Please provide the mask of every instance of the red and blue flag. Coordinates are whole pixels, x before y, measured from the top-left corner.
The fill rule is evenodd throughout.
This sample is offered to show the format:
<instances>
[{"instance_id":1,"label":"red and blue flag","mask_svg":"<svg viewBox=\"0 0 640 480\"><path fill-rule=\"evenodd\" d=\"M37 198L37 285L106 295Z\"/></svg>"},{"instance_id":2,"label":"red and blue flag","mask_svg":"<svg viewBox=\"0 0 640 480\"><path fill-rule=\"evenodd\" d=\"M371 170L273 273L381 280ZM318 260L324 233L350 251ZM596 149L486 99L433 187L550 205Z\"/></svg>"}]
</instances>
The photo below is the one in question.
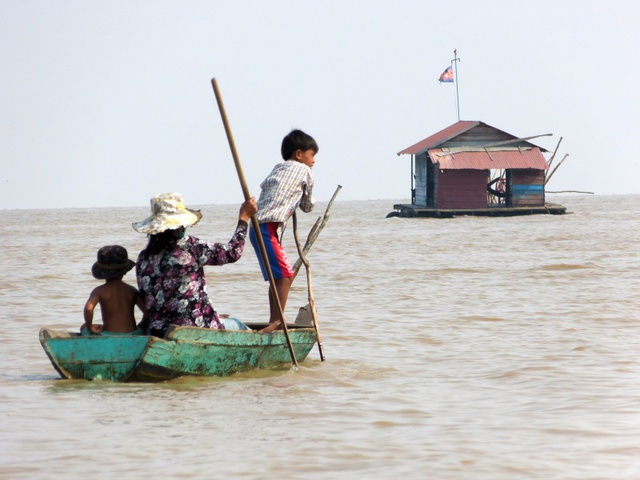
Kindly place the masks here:
<instances>
[{"instance_id":1,"label":"red and blue flag","mask_svg":"<svg viewBox=\"0 0 640 480\"><path fill-rule=\"evenodd\" d=\"M453 70L451 66L450 66L445 69L445 71L440 75L439 80L439 82L444 83L450 83L454 82L454 75Z\"/></svg>"}]
</instances>

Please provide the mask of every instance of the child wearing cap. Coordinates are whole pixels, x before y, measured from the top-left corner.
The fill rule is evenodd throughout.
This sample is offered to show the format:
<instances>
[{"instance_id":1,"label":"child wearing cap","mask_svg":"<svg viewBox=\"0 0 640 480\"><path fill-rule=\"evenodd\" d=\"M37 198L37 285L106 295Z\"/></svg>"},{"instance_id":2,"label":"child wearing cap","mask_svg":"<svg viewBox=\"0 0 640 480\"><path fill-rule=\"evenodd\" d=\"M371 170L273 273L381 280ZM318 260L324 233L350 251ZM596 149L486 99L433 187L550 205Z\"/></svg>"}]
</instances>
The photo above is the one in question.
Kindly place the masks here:
<instances>
[{"instance_id":1,"label":"child wearing cap","mask_svg":"<svg viewBox=\"0 0 640 480\"><path fill-rule=\"evenodd\" d=\"M284 161L277 164L261 185L261 192L258 202L257 218L274 280L279 302L284 311L288 295L295 273L282 247L281 236L288 220L299 206L303 212L310 212L314 206L312 194L313 185L312 170L319 147L314 139L303 131L295 129L284 137L281 146L281 155ZM274 295L269 288L270 324L263 332L279 327L282 319ZM263 261L255 231L251 229L250 240L257 254L264 279L268 281L268 274Z\"/></svg>"},{"instance_id":2,"label":"child wearing cap","mask_svg":"<svg viewBox=\"0 0 640 480\"><path fill-rule=\"evenodd\" d=\"M145 315L146 309L143 298L136 288L122 281L125 274L135 266L134 262L128 258L127 250L119 245L111 245L100 248L97 254L97 260L92 267L92 273L95 278L105 280L105 283L92 291L84 307L84 317L85 323L81 328L81 332L97 334L102 332L123 333L131 333L137 330L134 314L136 304ZM93 325L93 317L94 309L100 303L103 325Z\"/></svg>"}]
</instances>

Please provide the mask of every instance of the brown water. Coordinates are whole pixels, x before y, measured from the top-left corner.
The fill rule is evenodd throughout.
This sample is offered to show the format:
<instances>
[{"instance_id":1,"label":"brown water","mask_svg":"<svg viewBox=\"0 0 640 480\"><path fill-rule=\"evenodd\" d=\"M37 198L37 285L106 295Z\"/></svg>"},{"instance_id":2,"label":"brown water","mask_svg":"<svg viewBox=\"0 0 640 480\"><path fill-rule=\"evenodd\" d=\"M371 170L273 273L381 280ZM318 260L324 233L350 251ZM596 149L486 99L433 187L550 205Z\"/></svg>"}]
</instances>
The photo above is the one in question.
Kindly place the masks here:
<instances>
[{"instance_id":1,"label":"brown water","mask_svg":"<svg viewBox=\"0 0 640 480\"><path fill-rule=\"evenodd\" d=\"M331 219L309 255L327 362L320 363L316 348L297 371L260 371L219 379L183 379L163 384L119 384L60 380L36 339L40 326L76 330L82 322L82 308L90 290L98 284L89 271L100 245L121 243L134 258L146 241L129 226L147 215L147 208L0 211L0 314L5 327L0 333L0 478L66 479L70 478L379 479L640 479L640 259L640 195L623 196L566 196L551 198L574 212L568 215L503 218L462 217L448 220L384 218L395 201L338 202ZM262 280L251 247L237 265L207 268L210 292L219 311L250 320L266 318L266 285ZM205 206L203 221L190 233L210 240L227 241L234 229L237 206ZM290 319L306 300L306 284L301 277L294 286L287 311ZM314 214L301 216L301 238L325 207L321 203ZM124 278L135 285L133 272Z\"/></svg>"}]
</instances>

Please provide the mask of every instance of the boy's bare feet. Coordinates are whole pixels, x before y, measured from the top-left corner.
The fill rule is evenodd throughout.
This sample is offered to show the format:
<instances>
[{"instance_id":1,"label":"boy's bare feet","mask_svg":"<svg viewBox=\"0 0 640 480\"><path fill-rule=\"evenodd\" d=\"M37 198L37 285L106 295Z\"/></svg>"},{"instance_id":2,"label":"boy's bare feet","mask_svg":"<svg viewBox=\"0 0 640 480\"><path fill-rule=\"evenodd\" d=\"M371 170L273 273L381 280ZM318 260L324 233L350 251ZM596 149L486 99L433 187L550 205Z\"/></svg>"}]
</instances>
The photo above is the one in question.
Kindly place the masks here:
<instances>
[{"instance_id":1,"label":"boy's bare feet","mask_svg":"<svg viewBox=\"0 0 640 480\"><path fill-rule=\"evenodd\" d=\"M258 330L258 333L264 334L265 333L269 333L273 331L278 329L282 329L281 321L279 319L277 322L271 323L266 327L262 329Z\"/></svg>"}]
</instances>

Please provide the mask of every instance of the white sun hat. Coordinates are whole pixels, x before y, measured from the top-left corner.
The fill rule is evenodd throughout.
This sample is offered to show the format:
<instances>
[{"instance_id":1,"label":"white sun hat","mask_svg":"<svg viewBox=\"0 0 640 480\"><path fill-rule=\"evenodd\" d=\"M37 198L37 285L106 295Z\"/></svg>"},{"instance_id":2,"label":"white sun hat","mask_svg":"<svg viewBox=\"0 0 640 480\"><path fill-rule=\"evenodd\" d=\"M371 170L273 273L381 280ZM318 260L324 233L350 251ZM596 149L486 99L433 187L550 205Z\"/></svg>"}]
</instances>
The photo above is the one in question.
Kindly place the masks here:
<instances>
[{"instance_id":1,"label":"white sun hat","mask_svg":"<svg viewBox=\"0 0 640 480\"><path fill-rule=\"evenodd\" d=\"M169 230L174 230L183 227L191 226L197 224L202 217L200 211L186 208L184 204L182 195L175 193L164 193L151 198L150 201L152 215L144 220L131 224L137 232L153 235Z\"/></svg>"}]
</instances>

